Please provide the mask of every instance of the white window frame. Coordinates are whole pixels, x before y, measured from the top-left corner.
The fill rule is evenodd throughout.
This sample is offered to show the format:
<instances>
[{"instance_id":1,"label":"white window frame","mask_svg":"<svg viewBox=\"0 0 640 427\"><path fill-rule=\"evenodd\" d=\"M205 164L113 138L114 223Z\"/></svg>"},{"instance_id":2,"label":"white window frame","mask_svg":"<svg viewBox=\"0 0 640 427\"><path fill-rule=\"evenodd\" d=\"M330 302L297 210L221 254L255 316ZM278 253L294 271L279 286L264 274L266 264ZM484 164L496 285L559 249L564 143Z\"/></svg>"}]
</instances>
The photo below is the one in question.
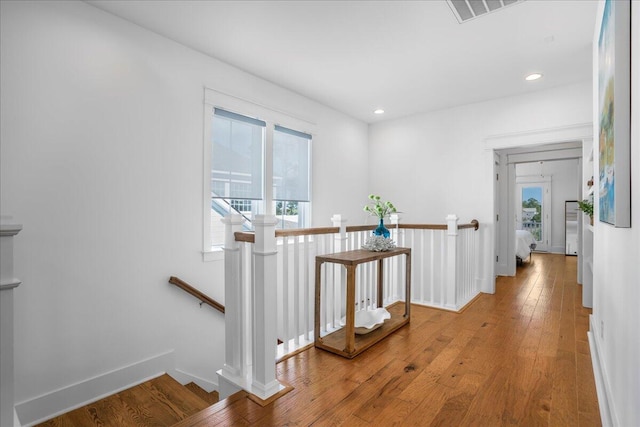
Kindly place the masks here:
<instances>
[{"instance_id":1,"label":"white window frame","mask_svg":"<svg viewBox=\"0 0 640 427\"><path fill-rule=\"evenodd\" d=\"M205 87L204 91L203 132L203 248L203 261L223 260L222 245L213 245L211 241L211 155L212 151L211 142L211 119L215 108L219 108L246 116L256 118L266 122L265 137L264 176L263 180L264 190L264 213L268 215L275 215L273 199L273 134L275 125L281 126L309 134L313 136L316 132L316 124L311 121L280 110ZM313 165L311 160L309 167L309 173L311 177ZM311 202L309 202L308 215L311 219ZM309 188L310 200L312 200L312 188ZM312 181L310 177L310 187L312 187ZM313 153L313 143L310 149Z\"/></svg>"}]
</instances>

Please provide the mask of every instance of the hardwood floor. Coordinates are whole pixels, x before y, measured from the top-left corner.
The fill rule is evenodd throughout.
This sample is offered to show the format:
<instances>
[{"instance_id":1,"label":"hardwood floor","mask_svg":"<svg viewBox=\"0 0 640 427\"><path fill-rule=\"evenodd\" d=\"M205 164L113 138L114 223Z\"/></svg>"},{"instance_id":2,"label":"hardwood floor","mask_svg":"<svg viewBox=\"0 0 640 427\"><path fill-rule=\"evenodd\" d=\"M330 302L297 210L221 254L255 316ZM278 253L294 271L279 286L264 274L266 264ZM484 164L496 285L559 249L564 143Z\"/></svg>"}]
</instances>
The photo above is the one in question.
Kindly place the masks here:
<instances>
[{"instance_id":1,"label":"hardwood floor","mask_svg":"<svg viewBox=\"0 0 640 427\"><path fill-rule=\"evenodd\" d=\"M279 379L296 388L266 407L255 404L242 392L189 416L186 405L162 401L153 405L160 407L162 416L154 416L141 397L125 393L106 408L104 415L86 408L101 408L105 404L95 404L73 411L69 422L52 422L45 425L91 426L95 425L214 426L491 426L508 425L531 426L599 426L600 419L587 337L589 310L581 306L581 286L576 284L576 257L535 254L532 263L524 262L515 278L499 278L495 295L482 295L460 314L413 305L411 323L351 360L314 348L298 354L276 365ZM117 406L126 413L114 411Z\"/></svg>"},{"instance_id":2,"label":"hardwood floor","mask_svg":"<svg viewBox=\"0 0 640 427\"><path fill-rule=\"evenodd\" d=\"M170 426L209 406L218 393L211 395L194 385L183 386L165 373L158 377L126 390L120 392L47 421L38 425L44 427L99 426L103 427L138 426Z\"/></svg>"},{"instance_id":3,"label":"hardwood floor","mask_svg":"<svg viewBox=\"0 0 640 427\"><path fill-rule=\"evenodd\" d=\"M239 394L176 424L180 426L309 426L381 426L402 425L425 426L485 426L506 425L539 426L598 426L600 419L587 338L589 310L581 306L581 288L576 282L576 258L559 255L534 254L533 261L518 268L518 275L513 278L499 278L495 295L482 295L460 315L413 305L411 323L350 361L319 349L310 349L278 364L278 378L296 388L266 408L261 407Z\"/></svg>"}]
</instances>

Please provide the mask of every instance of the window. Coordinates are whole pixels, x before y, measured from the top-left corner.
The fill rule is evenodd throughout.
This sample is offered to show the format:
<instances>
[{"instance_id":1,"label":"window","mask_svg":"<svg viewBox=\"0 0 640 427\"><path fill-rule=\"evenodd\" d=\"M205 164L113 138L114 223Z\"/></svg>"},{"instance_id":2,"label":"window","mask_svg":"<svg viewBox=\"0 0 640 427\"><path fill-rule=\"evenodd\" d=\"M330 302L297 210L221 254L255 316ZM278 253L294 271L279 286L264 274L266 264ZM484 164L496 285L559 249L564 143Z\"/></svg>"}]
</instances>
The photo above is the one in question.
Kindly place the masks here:
<instances>
[{"instance_id":1,"label":"window","mask_svg":"<svg viewBox=\"0 0 640 427\"><path fill-rule=\"evenodd\" d=\"M547 176L517 176L516 181L516 229L520 229L529 231L537 242L536 251L548 251L550 247L549 243L550 241L551 219L550 215L551 187L551 177Z\"/></svg>"},{"instance_id":2,"label":"window","mask_svg":"<svg viewBox=\"0 0 640 427\"><path fill-rule=\"evenodd\" d=\"M274 211L279 220L278 228L302 228L308 225L308 205L310 201L310 170L310 159L311 135L276 125L273 134L273 189Z\"/></svg>"},{"instance_id":3,"label":"window","mask_svg":"<svg viewBox=\"0 0 640 427\"><path fill-rule=\"evenodd\" d=\"M205 94L205 170L207 174L205 181L204 236L204 253L222 244L224 239L224 227L220 219L230 213L242 214L245 219L245 230L252 230L251 220L255 214L274 214L278 219L277 228L301 228L310 226L311 184L311 148L313 124L255 104L206 89Z\"/></svg>"}]
</instances>

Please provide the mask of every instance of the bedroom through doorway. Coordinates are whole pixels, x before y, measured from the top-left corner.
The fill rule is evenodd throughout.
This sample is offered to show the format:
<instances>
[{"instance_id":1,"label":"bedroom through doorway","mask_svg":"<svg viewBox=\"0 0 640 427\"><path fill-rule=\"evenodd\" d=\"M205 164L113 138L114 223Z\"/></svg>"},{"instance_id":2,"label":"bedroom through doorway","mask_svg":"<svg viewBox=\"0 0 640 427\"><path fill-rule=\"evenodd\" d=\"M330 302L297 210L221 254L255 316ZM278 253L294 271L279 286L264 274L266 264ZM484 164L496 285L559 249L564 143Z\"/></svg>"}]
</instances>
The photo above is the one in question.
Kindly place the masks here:
<instances>
[{"instance_id":1,"label":"bedroom through doorway","mask_svg":"<svg viewBox=\"0 0 640 427\"><path fill-rule=\"evenodd\" d=\"M496 160L494 164L496 175L501 182L496 185L496 234L495 238L496 250L496 275L515 276L517 263L516 248L518 242L516 229L532 236L536 252L565 253L565 201L576 199L580 196L582 176L582 141L572 142L494 150ZM526 254L525 262L530 262L531 258Z\"/></svg>"}]
</instances>

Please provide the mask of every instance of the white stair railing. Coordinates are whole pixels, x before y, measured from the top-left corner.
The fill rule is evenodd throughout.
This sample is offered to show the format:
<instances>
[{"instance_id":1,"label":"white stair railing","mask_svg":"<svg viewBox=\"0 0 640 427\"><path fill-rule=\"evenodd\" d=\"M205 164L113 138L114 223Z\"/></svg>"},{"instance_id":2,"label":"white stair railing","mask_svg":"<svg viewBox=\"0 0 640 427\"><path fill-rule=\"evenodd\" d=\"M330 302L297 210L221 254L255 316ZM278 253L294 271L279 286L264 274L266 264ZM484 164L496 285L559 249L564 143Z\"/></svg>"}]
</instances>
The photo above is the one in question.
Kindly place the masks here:
<instances>
[{"instance_id":1,"label":"white stair railing","mask_svg":"<svg viewBox=\"0 0 640 427\"><path fill-rule=\"evenodd\" d=\"M238 215L229 215L223 219L225 226L225 302L227 305L225 319L225 365L218 373L220 398L225 398L239 390L243 389L265 401L286 388L277 380L275 367L277 335L277 248L275 236L275 227L277 220L273 215L256 215L253 221L256 232L253 236L250 255L246 250L247 246L239 244L236 238L242 223Z\"/></svg>"},{"instance_id":2,"label":"white stair railing","mask_svg":"<svg viewBox=\"0 0 640 427\"><path fill-rule=\"evenodd\" d=\"M275 377L275 362L313 343L315 303L315 256L357 249L364 244L375 225L347 227L346 220L339 215L332 217L333 227L295 230L275 230L275 217L258 215L254 220L255 233L241 233L242 218L232 214L223 220L226 228L225 251L225 275L226 337L225 366L219 371L220 393L223 398L242 388L265 400L284 388ZM400 224L396 214L389 229L398 246L412 248L412 303L458 311L479 293L477 255L479 244L476 221L459 226L457 215L448 215L446 225ZM340 328L341 318L345 315L346 273L342 265L323 263L320 309L320 335L324 336ZM384 259L383 307L404 299L405 268L401 258ZM376 263L358 265L356 288L356 310L377 308Z\"/></svg>"}]
</instances>

